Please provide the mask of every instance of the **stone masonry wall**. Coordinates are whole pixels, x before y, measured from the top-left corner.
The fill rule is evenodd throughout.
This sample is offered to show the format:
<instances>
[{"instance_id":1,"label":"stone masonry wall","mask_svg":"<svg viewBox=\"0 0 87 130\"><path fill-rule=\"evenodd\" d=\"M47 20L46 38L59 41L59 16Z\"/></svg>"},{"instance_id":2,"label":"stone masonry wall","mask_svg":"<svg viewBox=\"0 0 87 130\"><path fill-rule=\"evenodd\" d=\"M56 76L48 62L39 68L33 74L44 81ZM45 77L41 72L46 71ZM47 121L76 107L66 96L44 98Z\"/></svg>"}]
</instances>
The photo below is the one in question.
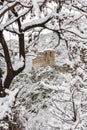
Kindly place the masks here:
<instances>
[{"instance_id":1,"label":"stone masonry wall","mask_svg":"<svg viewBox=\"0 0 87 130\"><path fill-rule=\"evenodd\" d=\"M55 51L53 50L46 50L42 52L39 52L36 57L32 60L32 69L36 70L37 69L41 67L50 66L56 65L55 64Z\"/></svg>"}]
</instances>

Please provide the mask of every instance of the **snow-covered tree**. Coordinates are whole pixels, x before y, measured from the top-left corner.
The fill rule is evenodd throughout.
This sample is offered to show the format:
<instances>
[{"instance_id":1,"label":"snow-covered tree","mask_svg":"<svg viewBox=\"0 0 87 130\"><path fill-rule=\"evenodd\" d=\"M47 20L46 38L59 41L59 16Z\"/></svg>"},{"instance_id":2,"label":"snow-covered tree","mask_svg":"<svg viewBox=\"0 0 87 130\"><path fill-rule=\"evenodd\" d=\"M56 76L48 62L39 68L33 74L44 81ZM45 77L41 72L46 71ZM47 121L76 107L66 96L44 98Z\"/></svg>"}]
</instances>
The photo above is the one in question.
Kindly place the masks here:
<instances>
[{"instance_id":1,"label":"snow-covered tree","mask_svg":"<svg viewBox=\"0 0 87 130\"><path fill-rule=\"evenodd\" d=\"M59 129L66 130L87 130L87 93L86 95L87 89L87 37L87 4L86 0L1 0L0 3L0 97L6 95L6 97L0 99L0 129L21 129L22 125L23 127L22 129L28 130L28 129L53 130ZM31 71L30 74L24 72L19 75L14 81L12 85L13 86L11 90L8 90L13 79L25 68L26 60L25 61L27 51L31 50L31 45L37 46L42 40L42 42L38 48L48 46L46 48L51 45L47 45L48 42L44 45L44 42L47 37L47 41L50 39L52 47L56 50L56 59L63 61L65 66L59 66L58 63L53 67L43 67L35 71ZM54 32L46 36L42 39L44 35L40 35L44 28ZM10 36L15 36L17 39L13 41L7 41L7 34L10 34L9 39L11 38ZM28 43L26 47L26 33L28 33ZM52 42L52 38L57 39L58 37L58 41ZM56 38L52 37L53 33L57 34ZM63 58L60 53L62 53L66 56ZM68 56L66 55L66 51L68 52ZM15 41L18 39L18 42ZM32 49L35 50L35 48Z\"/></svg>"},{"instance_id":2,"label":"snow-covered tree","mask_svg":"<svg viewBox=\"0 0 87 130\"><path fill-rule=\"evenodd\" d=\"M40 27L41 29L44 28L48 28L45 26L47 22L48 23L51 24L51 19L56 20L54 17L58 14L55 14L57 10L57 1L45 1L47 0L40 1L42 0L37 1L31 0L33 1L28 0L30 1L14 0L10 1L6 0L0 2L0 42L2 46L4 54L5 60L7 67L7 73L2 85L0 86L2 89L1 94L3 97L3 91L5 88L9 88L10 85L14 77L20 73L25 67L25 47L24 34L25 32L34 28ZM13 69L13 65L12 65L10 53L8 47L8 46L5 35L4 36L4 31L8 31L9 32L17 35L18 36L19 44L19 54L20 58L22 61L23 62L20 67L16 70ZM53 4L53 8L52 6L49 6ZM52 21L54 22L52 23L58 23L56 22Z\"/></svg>"}]
</instances>

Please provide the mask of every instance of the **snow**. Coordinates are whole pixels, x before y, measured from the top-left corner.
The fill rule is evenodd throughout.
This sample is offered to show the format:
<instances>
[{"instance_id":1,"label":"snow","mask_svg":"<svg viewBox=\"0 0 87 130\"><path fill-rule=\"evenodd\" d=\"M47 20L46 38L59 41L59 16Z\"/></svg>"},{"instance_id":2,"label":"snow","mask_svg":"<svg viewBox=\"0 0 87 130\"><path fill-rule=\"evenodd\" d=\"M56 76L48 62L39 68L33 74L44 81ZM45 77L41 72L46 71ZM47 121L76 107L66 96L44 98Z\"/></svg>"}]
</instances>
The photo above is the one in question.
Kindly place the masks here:
<instances>
[{"instance_id":1,"label":"snow","mask_svg":"<svg viewBox=\"0 0 87 130\"><path fill-rule=\"evenodd\" d=\"M73 27L74 28L68 29L70 30L63 28L61 29L65 30L69 32L73 32L71 33L75 34L82 39L86 39L87 41L86 34L84 34L80 33L77 29Z\"/></svg>"},{"instance_id":2,"label":"snow","mask_svg":"<svg viewBox=\"0 0 87 130\"><path fill-rule=\"evenodd\" d=\"M43 85L45 89L49 89L58 90L56 86L54 84L53 86L45 83L42 81L41 83L42 87Z\"/></svg>"},{"instance_id":3,"label":"snow","mask_svg":"<svg viewBox=\"0 0 87 130\"><path fill-rule=\"evenodd\" d=\"M15 101L15 97L18 92L18 89L16 89L12 91L8 90L6 90L6 92L8 95L6 97L0 98L0 120L3 120L7 115L9 119L10 117L11 119L10 115L11 117L12 109L13 105Z\"/></svg>"},{"instance_id":4,"label":"snow","mask_svg":"<svg viewBox=\"0 0 87 130\"><path fill-rule=\"evenodd\" d=\"M39 130L37 129L43 130L45 129L50 130L55 129L59 129L68 130L66 129L80 130L81 127L86 128L85 123L86 123L86 119L85 121L82 119L86 118L86 115L87 111L84 110L85 108L82 108L80 109L81 104L85 104L84 105L86 108L85 103L87 102L83 102L82 99L85 98L86 91L86 87L84 92L78 91L75 87L74 89L75 91L71 91L72 85L76 83L80 77L74 77L74 78L68 73L66 74L62 73L58 73L55 69L50 67L45 67L47 68L42 68L32 73L31 71L31 75L28 75L24 77L22 77L21 82L19 80L19 84L22 86L20 87L24 86L19 93L21 94L19 94L21 105L25 103L26 105L21 106L19 107L20 113L20 119L23 123L24 121L23 126L25 130L31 129L30 130L34 129ZM75 122L72 121L73 114L71 106L72 106L72 102L71 98L73 93L74 92L74 98L75 104L77 108L78 114L77 121ZM33 76L34 76L35 80L33 84ZM54 77L51 79L52 75ZM30 84L27 84L27 80L28 82ZM30 78L32 81L29 81ZM14 86L14 87L18 87L19 85L18 86ZM39 77L41 78L39 81ZM27 97L28 99L24 98ZM85 111L85 114L83 114L84 112ZM25 99L25 101L22 100ZM25 84L24 82L25 79ZM54 84L55 82L55 86ZM27 121L26 119L27 117ZM81 120L81 124L80 122ZM30 122L30 126L29 124Z\"/></svg>"},{"instance_id":5,"label":"snow","mask_svg":"<svg viewBox=\"0 0 87 130\"><path fill-rule=\"evenodd\" d=\"M46 34L51 33L51 31L47 29L44 29L42 32L42 34Z\"/></svg>"},{"instance_id":6,"label":"snow","mask_svg":"<svg viewBox=\"0 0 87 130\"><path fill-rule=\"evenodd\" d=\"M54 2L48 2L46 6L50 9L50 14L45 17L40 14L39 5L42 1L40 0L33 0L32 2L34 6L35 13L35 17L30 20L30 16L27 17L29 21L25 20L22 25L22 30L27 30L28 28L32 28L32 26L39 26L54 16L59 16L59 18L64 20L63 24L59 26L56 20L54 26L50 23L45 24L45 27L49 28L50 30L54 29L55 30L59 30L65 31L63 37L63 38L68 39L68 47L67 49L64 39L60 40L59 46L57 46L58 42L58 36L47 29L43 30L39 38L38 44L34 45L30 43L31 45L27 54L26 65L25 70L14 79L11 85L10 90L6 90L7 96L3 98L0 98L0 120L4 120L7 116L11 121L13 118L12 110L17 111L19 116L18 118L22 124L22 129L25 130L82 130L87 130L87 67L86 62L87 64L87 57L86 59L87 54L86 49L87 51L87 34L85 18L83 17L79 20L75 20L80 18L83 13L80 14L77 10L71 9L72 5L70 4L68 9L64 4L64 9L58 14L55 13L57 6ZM27 56L31 54L36 55L33 50L35 49L37 52L45 50L50 48L55 50L55 62L56 60L55 66L51 67L50 66L42 67L35 71L31 70L32 66L32 60L33 56ZM7 45L11 46L8 48L13 50L13 57L12 63L14 70L16 70L24 65L24 60L22 56L19 60L18 49L18 42L15 41L10 43L10 40ZM8 130L8 124L3 124L2 125L0 121L0 125L1 126ZM66 71L64 67L65 65L69 65L70 69ZM4 35L6 39L10 36L8 35L4 31ZM0 26L1 31L4 28L2 24ZM77 21L79 25L79 30L77 27ZM26 46L30 44L25 41ZM10 20L11 23L13 21L17 18ZM5 25L5 26L9 24L9 20ZM4 72L3 81L5 78L5 74ZM78 6L81 7L81 5L79 2ZM8 29L10 30L13 28L9 27ZM83 32L85 33L81 33L81 29ZM72 41L73 38L76 41ZM17 40L17 37L14 38ZM21 11L19 15L21 15ZM32 34L32 30L30 33ZM7 7L3 8L6 9ZM81 2L83 1L78 1ZM17 31L19 34L18 30ZM14 108L15 105L15 110ZM76 120L75 118L76 115Z\"/></svg>"},{"instance_id":7,"label":"snow","mask_svg":"<svg viewBox=\"0 0 87 130\"><path fill-rule=\"evenodd\" d=\"M86 99L87 97L86 95L87 91L86 84L84 87L84 82L80 76L78 75L83 74L84 76L84 81L87 77L86 72L84 72L81 68L77 68L77 75L79 76L73 76L69 73L66 73L60 72L54 69L55 68L47 67L45 68L43 67L39 69L35 72L30 71L28 67L30 66L25 67L27 70L20 74L14 81L13 85L14 91L7 91L8 95L4 98L0 98L0 119L3 119L7 114L8 116L12 114L11 107L12 107L15 100L15 96L17 93L19 87L19 94L16 102L18 103L17 105L17 109L19 112L19 116L20 120L22 123L24 130L31 130L35 129L38 130L38 129L42 130L47 129L45 130L50 130L55 129L53 130L60 129L66 130L68 129L77 130L81 130L82 127L85 130L86 130L87 126L86 127L87 119L87 103ZM73 116L72 105L72 100L71 100L73 92L74 92L74 99L78 116L76 122L72 121ZM66 51L67 52L66 48L63 43L58 47L61 52L59 56L57 55L56 54L56 58L58 58L57 63L58 65L63 57ZM68 62L68 55L65 55L66 59L67 64ZM80 88L81 83L82 84L82 88ZM60 50L62 46L63 50ZM60 56L60 60L59 62L59 58ZM26 64L30 65L29 63ZM43 48L45 47L44 45ZM74 89L73 91L71 90Z\"/></svg>"},{"instance_id":8,"label":"snow","mask_svg":"<svg viewBox=\"0 0 87 130\"><path fill-rule=\"evenodd\" d=\"M23 25L22 24L22 28L21 26L22 30L26 30L27 28L27 31L29 27L29 29L33 27L33 26L37 27L37 24L39 28L43 23L44 23L49 20L52 16L52 13L49 14L49 15L44 18L42 18L38 20L37 19L33 20L32 21L27 23Z\"/></svg>"},{"instance_id":9,"label":"snow","mask_svg":"<svg viewBox=\"0 0 87 130\"><path fill-rule=\"evenodd\" d=\"M12 40L13 39L17 40L18 38L17 34L16 36L9 32L5 31L3 33L5 37L6 41ZM10 30L10 29L9 28L9 30Z\"/></svg>"},{"instance_id":10,"label":"snow","mask_svg":"<svg viewBox=\"0 0 87 130\"><path fill-rule=\"evenodd\" d=\"M21 57L17 59L16 60L13 66L14 70L18 70L16 69L23 67L24 63L24 59L21 55Z\"/></svg>"},{"instance_id":11,"label":"snow","mask_svg":"<svg viewBox=\"0 0 87 130\"><path fill-rule=\"evenodd\" d=\"M2 7L0 9L0 19L3 15L3 13L4 15L7 10L9 6L9 9L12 5L14 7L15 4L16 6L19 2L19 0L17 1L18 0L11 2L10 1L7 5L7 3Z\"/></svg>"},{"instance_id":12,"label":"snow","mask_svg":"<svg viewBox=\"0 0 87 130\"><path fill-rule=\"evenodd\" d=\"M39 17L40 19L40 10L39 6L37 2L39 1L37 0L32 0L33 6L34 6L35 14L38 20Z\"/></svg>"}]
</instances>

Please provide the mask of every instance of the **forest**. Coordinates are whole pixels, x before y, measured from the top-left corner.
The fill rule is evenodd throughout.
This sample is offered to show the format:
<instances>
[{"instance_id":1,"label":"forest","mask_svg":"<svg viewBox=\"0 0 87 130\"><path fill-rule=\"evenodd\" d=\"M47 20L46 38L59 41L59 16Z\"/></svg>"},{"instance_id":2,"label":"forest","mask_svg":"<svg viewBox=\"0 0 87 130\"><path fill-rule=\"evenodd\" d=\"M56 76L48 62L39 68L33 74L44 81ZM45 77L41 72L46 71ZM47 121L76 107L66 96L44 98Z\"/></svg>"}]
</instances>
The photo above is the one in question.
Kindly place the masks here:
<instances>
[{"instance_id":1,"label":"forest","mask_svg":"<svg viewBox=\"0 0 87 130\"><path fill-rule=\"evenodd\" d=\"M0 0L0 130L62 130L87 130L87 0ZM46 65L43 65L39 60L37 69L32 69L32 62L34 61L35 57L44 58ZM48 57L48 55L52 56L53 53L53 59ZM44 56L40 56L42 53Z\"/></svg>"}]
</instances>

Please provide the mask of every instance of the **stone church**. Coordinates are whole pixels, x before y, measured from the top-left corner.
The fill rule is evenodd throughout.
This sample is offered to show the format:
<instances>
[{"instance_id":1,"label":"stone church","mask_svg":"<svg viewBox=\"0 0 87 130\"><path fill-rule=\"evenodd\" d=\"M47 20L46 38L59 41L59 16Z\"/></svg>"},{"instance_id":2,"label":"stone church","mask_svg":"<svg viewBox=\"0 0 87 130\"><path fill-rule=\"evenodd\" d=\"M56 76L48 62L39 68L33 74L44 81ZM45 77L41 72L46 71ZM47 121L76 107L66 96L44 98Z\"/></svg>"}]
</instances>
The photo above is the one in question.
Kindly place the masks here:
<instances>
[{"instance_id":1,"label":"stone church","mask_svg":"<svg viewBox=\"0 0 87 130\"><path fill-rule=\"evenodd\" d=\"M53 50L46 50L42 52L39 52L36 57L32 60L32 69L36 70L37 69L41 67L51 66L55 65L55 51Z\"/></svg>"}]
</instances>

